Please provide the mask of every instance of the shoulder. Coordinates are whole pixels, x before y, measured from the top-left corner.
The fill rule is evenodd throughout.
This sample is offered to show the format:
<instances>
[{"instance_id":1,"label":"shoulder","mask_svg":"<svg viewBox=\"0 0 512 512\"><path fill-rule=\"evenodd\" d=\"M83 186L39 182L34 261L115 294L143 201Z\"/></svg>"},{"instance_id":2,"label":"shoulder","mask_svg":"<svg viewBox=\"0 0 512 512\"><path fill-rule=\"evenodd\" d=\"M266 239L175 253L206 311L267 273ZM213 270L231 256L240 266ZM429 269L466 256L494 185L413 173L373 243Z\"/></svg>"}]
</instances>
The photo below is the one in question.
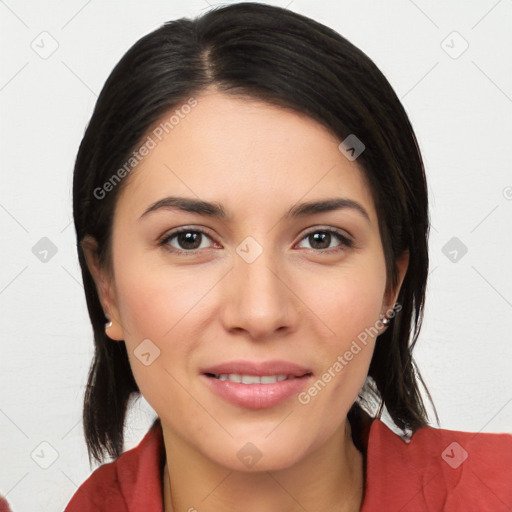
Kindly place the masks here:
<instances>
[{"instance_id":1,"label":"shoulder","mask_svg":"<svg viewBox=\"0 0 512 512\"><path fill-rule=\"evenodd\" d=\"M104 464L95 470L89 477L77 490L66 508L64 512L136 512L148 510L160 512L162 508L162 502L161 467L164 453L161 426L157 420L138 446L122 454L119 458L112 462Z\"/></svg>"},{"instance_id":2,"label":"shoulder","mask_svg":"<svg viewBox=\"0 0 512 512\"><path fill-rule=\"evenodd\" d=\"M397 506L402 512L429 510L456 511L462 506L469 506L481 510L509 510L512 505L512 434L479 433L440 429L428 426L418 429L408 441L396 434L380 420L374 420L371 425L368 444L365 506L374 506L385 498L386 502Z\"/></svg>"}]
</instances>

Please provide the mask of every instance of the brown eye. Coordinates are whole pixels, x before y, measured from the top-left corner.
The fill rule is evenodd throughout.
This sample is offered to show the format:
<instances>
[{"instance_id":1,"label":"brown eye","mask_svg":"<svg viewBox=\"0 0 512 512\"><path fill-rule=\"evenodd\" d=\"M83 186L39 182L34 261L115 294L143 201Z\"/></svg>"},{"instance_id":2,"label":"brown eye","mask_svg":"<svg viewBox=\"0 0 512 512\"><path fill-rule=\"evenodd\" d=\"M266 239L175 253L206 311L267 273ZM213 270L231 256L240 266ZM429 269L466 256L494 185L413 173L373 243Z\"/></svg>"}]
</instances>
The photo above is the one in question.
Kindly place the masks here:
<instances>
[{"instance_id":1,"label":"brown eye","mask_svg":"<svg viewBox=\"0 0 512 512\"><path fill-rule=\"evenodd\" d=\"M159 243L159 245L163 246L168 250L172 252L185 253L193 253L197 250L208 247L209 246L204 244L205 239L212 239L203 231L184 228L172 232L164 237Z\"/></svg>"},{"instance_id":2,"label":"brown eye","mask_svg":"<svg viewBox=\"0 0 512 512\"><path fill-rule=\"evenodd\" d=\"M307 240L311 249L320 252L327 251L334 248L334 251L352 247L354 243L349 238L337 230L331 229L324 229L320 230L318 229L315 231L311 231L304 236L302 240ZM336 240L338 240L338 244L336 244ZM334 241L335 245L331 245Z\"/></svg>"},{"instance_id":3,"label":"brown eye","mask_svg":"<svg viewBox=\"0 0 512 512\"><path fill-rule=\"evenodd\" d=\"M197 232L183 232L176 235L175 236L178 245L183 249L187 249L191 250L199 248L201 244L200 245L202 234Z\"/></svg>"},{"instance_id":4,"label":"brown eye","mask_svg":"<svg viewBox=\"0 0 512 512\"><path fill-rule=\"evenodd\" d=\"M312 234L308 235L308 240L311 246L316 249L327 249L330 247L330 243L333 237L332 234L324 232L319 232Z\"/></svg>"}]
</instances>

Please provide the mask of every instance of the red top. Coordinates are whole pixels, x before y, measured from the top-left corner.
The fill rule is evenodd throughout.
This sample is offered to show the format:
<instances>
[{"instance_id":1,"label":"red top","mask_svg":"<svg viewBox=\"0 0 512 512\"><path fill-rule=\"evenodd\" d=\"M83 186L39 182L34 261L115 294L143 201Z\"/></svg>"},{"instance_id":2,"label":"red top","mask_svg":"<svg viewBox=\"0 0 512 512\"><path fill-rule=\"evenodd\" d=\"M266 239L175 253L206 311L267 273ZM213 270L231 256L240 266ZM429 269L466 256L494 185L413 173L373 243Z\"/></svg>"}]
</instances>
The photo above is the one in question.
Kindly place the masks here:
<instances>
[{"instance_id":1,"label":"red top","mask_svg":"<svg viewBox=\"0 0 512 512\"><path fill-rule=\"evenodd\" d=\"M4 497L0 495L0 512L11 512L11 510L7 501Z\"/></svg>"},{"instance_id":2,"label":"red top","mask_svg":"<svg viewBox=\"0 0 512 512\"><path fill-rule=\"evenodd\" d=\"M462 432L435 428L427 426L417 429L408 444L377 418L363 434L366 451L365 464L365 493L361 512L388 511L413 512L487 512L503 512L512 510L512 434L503 434ZM138 446L122 454L116 461L102 465L79 487L64 512L163 512L163 499L162 478L165 461L165 453L161 425L157 420Z\"/></svg>"}]
</instances>

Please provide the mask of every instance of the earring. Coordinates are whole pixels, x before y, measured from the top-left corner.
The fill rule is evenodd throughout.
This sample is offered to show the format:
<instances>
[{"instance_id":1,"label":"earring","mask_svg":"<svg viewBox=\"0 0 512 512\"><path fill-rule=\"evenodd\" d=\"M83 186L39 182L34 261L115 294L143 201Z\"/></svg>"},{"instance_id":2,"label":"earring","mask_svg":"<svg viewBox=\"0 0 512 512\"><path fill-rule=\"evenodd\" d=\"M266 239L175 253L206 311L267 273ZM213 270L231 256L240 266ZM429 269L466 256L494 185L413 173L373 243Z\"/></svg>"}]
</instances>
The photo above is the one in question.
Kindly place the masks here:
<instances>
[{"instance_id":1,"label":"earring","mask_svg":"<svg viewBox=\"0 0 512 512\"><path fill-rule=\"evenodd\" d=\"M109 322L105 323L105 330L110 329L108 328L112 327L112 321L110 319L110 314L107 315L104 311L104 315L105 317L108 321Z\"/></svg>"},{"instance_id":2,"label":"earring","mask_svg":"<svg viewBox=\"0 0 512 512\"><path fill-rule=\"evenodd\" d=\"M390 323L390 319L384 315L381 315L381 320L383 325L387 327Z\"/></svg>"}]
</instances>

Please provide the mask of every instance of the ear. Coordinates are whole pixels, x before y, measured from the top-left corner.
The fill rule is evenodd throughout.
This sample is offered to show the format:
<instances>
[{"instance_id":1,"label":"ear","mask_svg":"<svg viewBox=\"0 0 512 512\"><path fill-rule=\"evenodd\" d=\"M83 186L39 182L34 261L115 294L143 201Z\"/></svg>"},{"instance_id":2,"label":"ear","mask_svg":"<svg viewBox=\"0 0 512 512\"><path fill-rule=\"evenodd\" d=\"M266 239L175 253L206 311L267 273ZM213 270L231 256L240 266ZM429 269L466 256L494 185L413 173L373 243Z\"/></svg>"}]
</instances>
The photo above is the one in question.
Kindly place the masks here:
<instances>
[{"instance_id":1,"label":"ear","mask_svg":"<svg viewBox=\"0 0 512 512\"><path fill-rule=\"evenodd\" d=\"M88 269L95 283L100 302L102 306L105 316L112 322L112 326L106 328L106 334L113 340L119 341L124 340L124 332L121 324L113 280L108 274L106 270L101 267L98 255L98 246L96 240L88 234L82 240L81 245L86 261Z\"/></svg>"},{"instance_id":2,"label":"ear","mask_svg":"<svg viewBox=\"0 0 512 512\"><path fill-rule=\"evenodd\" d=\"M392 309L398 298L401 287L408 268L409 260L409 250L405 251L397 258L396 263L397 277L395 286L389 283L386 290L383 303L383 314Z\"/></svg>"}]
</instances>

